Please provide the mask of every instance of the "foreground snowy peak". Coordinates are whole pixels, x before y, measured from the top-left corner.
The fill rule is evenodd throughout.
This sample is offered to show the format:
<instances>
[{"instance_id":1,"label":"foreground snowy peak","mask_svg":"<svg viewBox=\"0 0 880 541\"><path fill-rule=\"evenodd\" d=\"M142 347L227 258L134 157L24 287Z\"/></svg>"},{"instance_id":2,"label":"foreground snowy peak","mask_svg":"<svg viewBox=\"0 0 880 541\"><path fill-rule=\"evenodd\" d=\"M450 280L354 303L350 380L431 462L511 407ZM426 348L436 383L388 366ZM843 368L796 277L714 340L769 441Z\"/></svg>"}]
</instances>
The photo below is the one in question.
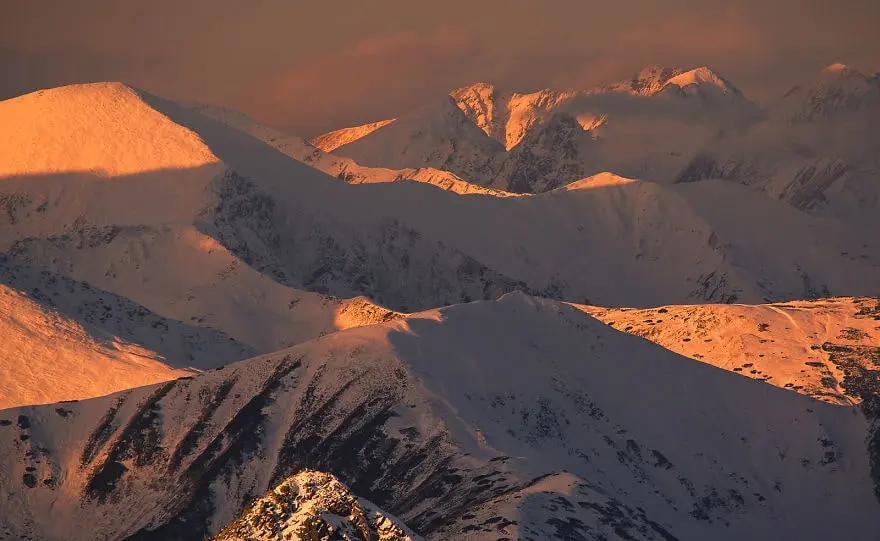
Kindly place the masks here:
<instances>
[{"instance_id":1,"label":"foreground snowy peak","mask_svg":"<svg viewBox=\"0 0 880 541\"><path fill-rule=\"evenodd\" d=\"M814 79L791 89L774 108L774 114L790 122L811 122L853 117L880 109L880 85L875 78L870 78L846 65L837 63L826 67L819 72Z\"/></svg>"},{"instance_id":2,"label":"foreground snowy peak","mask_svg":"<svg viewBox=\"0 0 880 541\"><path fill-rule=\"evenodd\" d=\"M875 482L870 471L878 456L865 440L873 426L855 409L828 404L684 358L638 337L616 331L571 306L512 293L495 302L479 302L421 313L379 325L348 330L205 374L84 402L5 410L0 417L0 525L9 536L45 539L190 539L217 533L259 496L305 468L331 473L353 491L403 520L426 539L475 540L579 538L735 540L758 537L815 540L841 536L865 539L877 537Z\"/></svg>"},{"instance_id":3,"label":"foreground snowy peak","mask_svg":"<svg viewBox=\"0 0 880 541\"><path fill-rule=\"evenodd\" d=\"M401 522L383 511L370 502L352 494L348 488L331 474L305 469L286 479L261 498L254 501L239 519L227 526L211 539L218 541L264 541L338 539L348 541L421 541L421 537L413 533Z\"/></svg>"}]
</instances>

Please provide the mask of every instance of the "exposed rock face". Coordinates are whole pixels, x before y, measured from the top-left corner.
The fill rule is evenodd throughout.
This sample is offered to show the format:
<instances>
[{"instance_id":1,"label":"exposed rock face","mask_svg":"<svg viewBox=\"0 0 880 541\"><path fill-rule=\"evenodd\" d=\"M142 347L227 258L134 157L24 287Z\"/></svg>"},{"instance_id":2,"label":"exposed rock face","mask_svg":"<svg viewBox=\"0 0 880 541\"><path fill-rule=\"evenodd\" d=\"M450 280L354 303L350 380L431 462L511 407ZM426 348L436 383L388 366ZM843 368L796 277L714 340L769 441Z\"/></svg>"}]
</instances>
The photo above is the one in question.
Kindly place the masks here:
<instances>
[{"instance_id":1,"label":"exposed rock face","mask_svg":"<svg viewBox=\"0 0 880 541\"><path fill-rule=\"evenodd\" d=\"M216 541L279 541L293 539L305 541L319 541L325 539L338 539L348 541L421 541L422 538L413 533L399 520L383 511L370 502L353 495L349 489L331 474L305 469L286 479L273 489L250 505L241 517L224 528L212 539Z\"/></svg>"},{"instance_id":2,"label":"exposed rock face","mask_svg":"<svg viewBox=\"0 0 880 541\"><path fill-rule=\"evenodd\" d=\"M564 113L556 113L550 120L531 129L523 139L509 152L492 185L500 189L517 193L539 193L551 190L585 177L585 166L591 149L594 145L592 139L575 118Z\"/></svg>"}]
</instances>

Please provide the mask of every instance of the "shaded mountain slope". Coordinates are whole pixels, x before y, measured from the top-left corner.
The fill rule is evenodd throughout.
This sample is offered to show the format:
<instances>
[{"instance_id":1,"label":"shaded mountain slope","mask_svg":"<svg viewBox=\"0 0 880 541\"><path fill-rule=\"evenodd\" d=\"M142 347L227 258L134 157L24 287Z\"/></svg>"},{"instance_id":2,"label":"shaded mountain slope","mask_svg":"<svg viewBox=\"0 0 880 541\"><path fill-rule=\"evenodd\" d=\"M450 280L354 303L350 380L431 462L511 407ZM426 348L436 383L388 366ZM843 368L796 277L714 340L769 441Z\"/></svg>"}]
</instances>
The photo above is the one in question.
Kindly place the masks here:
<instances>
[{"instance_id":1,"label":"shaded mountain slope","mask_svg":"<svg viewBox=\"0 0 880 541\"><path fill-rule=\"evenodd\" d=\"M342 331L282 352L228 366L224 370L84 402L4 411L0 436L0 482L9 489L0 498L0 516L7 536L29 535L43 539L142 538L185 539L218 530L237 517L249 501L305 467L332 472L355 492L396 515L429 539L525 539L539 535L633 539L708 538L723 540L759 536L808 539L842 536L869 538L878 533L864 417L852 408L834 406L681 357L640 338L616 331L569 306L512 294L494 302L481 302L414 315L391 323Z\"/></svg>"}]
</instances>

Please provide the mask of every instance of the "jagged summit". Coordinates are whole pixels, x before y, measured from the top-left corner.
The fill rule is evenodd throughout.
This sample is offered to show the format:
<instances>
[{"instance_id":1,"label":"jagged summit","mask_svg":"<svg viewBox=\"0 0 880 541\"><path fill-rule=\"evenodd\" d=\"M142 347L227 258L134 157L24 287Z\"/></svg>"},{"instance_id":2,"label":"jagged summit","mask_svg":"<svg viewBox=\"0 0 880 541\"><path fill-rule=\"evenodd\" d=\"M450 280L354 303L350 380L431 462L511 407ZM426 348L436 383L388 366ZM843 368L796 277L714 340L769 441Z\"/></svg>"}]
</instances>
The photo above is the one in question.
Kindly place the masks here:
<instances>
[{"instance_id":1,"label":"jagged summit","mask_svg":"<svg viewBox=\"0 0 880 541\"><path fill-rule=\"evenodd\" d=\"M547 88L528 93L512 92L503 92L494 84L480 82L454 90L450 94L458 106L470 120L488 135L503 144L506 150L510 150L521 142L530 128L549 119L552 111L576 95L578 91L560 91Z\"/></svg>"},{"instance_id":2,"label":"jagged summit","mask_svg":"<svg viewBox=\"0 0 880 541\"><path fill-rule=\"evenodd\" d=\"M644 68L634 75L631 80L620 83L614 86L619 89L627 89L631 92L638 95L653 95L661 91L670 79L684 72L681 68L673 67L666 67L658 65L649 65Z\"/></svg>"},{"instance_id":3,"label":"jagged summit","mask_svg":"<svg viewBox=\"0 0 880 541\"><path fill-rule=\"evenodd\" d=\"M495 84L484 81L478 81L471 84L460 87L452 91L450 94L455 98L469 94L476 94L486 96L488 96L499 90Z\"/></svg>"},{"instance_id":4,"label":"jagged summit","mask_svg":"<svg viewBox=\"0 0 880 541\"><path fill-rule=\"evenodd\" d=\"M589 160L588 156L595 143L575 117L563 112L554 112L549 119L530 128L520 142L510 150L496 177L494 187L517 193L538 193L554 189L563 184L584 176L584 164Z\"/></svg>"},{"instance_id":5,"label":"jagged summit","mask_svg":"<svg viewBox=\"0 0 880 541\"><path fill-rule=\"evenodd\" d=\"M484 82L478 82L457 89L451 92L450 96L454 99L458 107L482 130L488 135L502 143L506 143L506 120L510 112L505 110L510 96L502 96L495 85Z\"/></svg>"},{"instance_id":6,"label":"jagged summit","mask_svg":"<svg viewBox=\"0 0 880 541\"><path fill-rule=\"evenodd\" d=\"M673 87L685 96L700 95L705 97L706 92L715 92L730 97L742 97L742 93L729 81L707 66L703 66L688 70L677 67L667 67L655 65L651 65L644 68L630 79L607 87L603 87L592 93L621 92L638 96L649 97L659 95Z\"/></svg>"},{"instance_id":7,"label":"jagged summit","mask_svg":"<svg viewBox=\"0 0 880 541\"><path fill-rule=\"evenodd\" d=\"M224 528L212 539L216 541L280 541L289 539L306 540L337 539L351 541L422 541L421 537L412 532L402 521L386 513L370 502L355 495L333 475L313 470L304 470L289 477L262 497L254 501L241 517Z\"/></svg>"}]
</instances>

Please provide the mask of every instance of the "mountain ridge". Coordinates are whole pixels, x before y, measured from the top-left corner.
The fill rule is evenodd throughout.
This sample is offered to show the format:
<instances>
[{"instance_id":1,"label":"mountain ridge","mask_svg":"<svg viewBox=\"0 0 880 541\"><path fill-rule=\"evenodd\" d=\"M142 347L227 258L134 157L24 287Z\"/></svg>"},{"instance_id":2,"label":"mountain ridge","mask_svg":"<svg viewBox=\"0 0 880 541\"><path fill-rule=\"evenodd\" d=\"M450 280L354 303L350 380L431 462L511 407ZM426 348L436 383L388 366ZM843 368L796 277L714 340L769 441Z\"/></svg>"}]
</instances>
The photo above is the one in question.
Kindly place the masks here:
<instances>
[{"instance_id":1,"label":"mountain ridge","mask_svg":"<svg viewBox=\"0 0 880 541\"><path fill-rule=\"evenodd\" d=\"M0 498L0 515L13 534L67 539L88 521L90 536L179 539L221 530L254 497L303 468L331 471L355 492L396 515L430 539L494 539L498 536L562 535L566 526L580 533L621 531L636 539L656 539L662 536L738 539L752 531L817 540L832 532L872 532L871 520L843 521L842 517L868 517L876 505L870 479L865 420L849 408L830 405L678 356L642 339L612 329L571 306L514 293L502 298L416 314L402 320L348 330L195 377L73 404L4 410L0 430L0 477L14 492ZM796 520L775 521L775 514L800 509ZM821 502L826 513L819 517L801 502ZM50 506L56 521L33 521ZM682 420L673 426L659 421L672 417ZM501 515L500 524L483 521ZM707 409L693 409L696 400Z\"/></svg>"}]
</instances>

